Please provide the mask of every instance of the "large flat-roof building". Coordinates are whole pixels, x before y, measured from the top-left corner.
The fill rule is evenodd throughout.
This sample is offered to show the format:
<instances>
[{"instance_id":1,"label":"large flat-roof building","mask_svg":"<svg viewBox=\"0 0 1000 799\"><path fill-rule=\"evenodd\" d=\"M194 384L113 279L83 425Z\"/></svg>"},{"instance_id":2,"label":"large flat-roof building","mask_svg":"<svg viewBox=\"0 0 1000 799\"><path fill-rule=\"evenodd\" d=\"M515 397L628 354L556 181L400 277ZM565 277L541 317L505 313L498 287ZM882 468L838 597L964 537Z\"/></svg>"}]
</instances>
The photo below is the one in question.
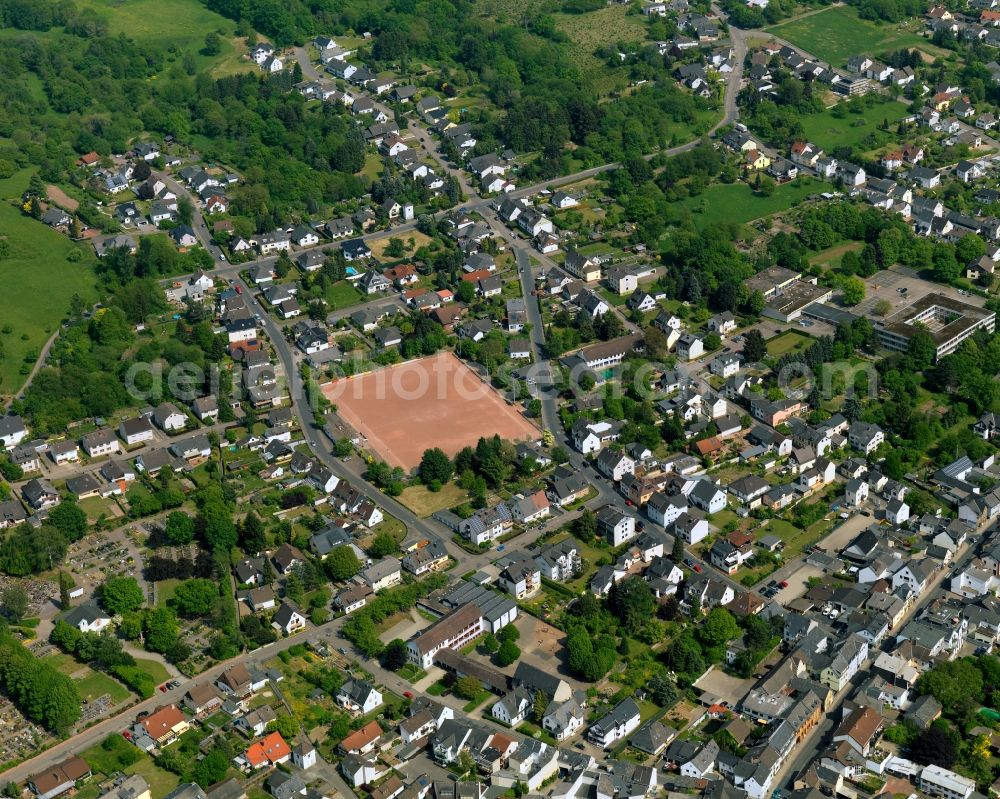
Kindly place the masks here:
<instances>
[{"instance_id":1,"label":"large flat-roof building","mask_svg":"<svg viewBox=\"0 0 1000 799\"><path fill-rule=\"evenodd\" d=\"M781 293L786 287L799 280L800 274L788 268L778 266L771 266L758 273L744 282L749 292L760 291L766 301Z\"/></svg>"},{"instance_id":2,"label":"large flat-roof building","mask_svg":"<svg viewBox=\"0 0 1000 799\"><path fill-rule=\"evenodd\" d=\"M800 318L805 309L816 303L824 303L832 297L832 289L803 280L799 280L785 286L777 293L768 300L761 315L786 323Z\"/></svg>"},{"instance_id":3,"label":"large flat-roof building","mask_svg":"<svg viewBox=\"0 0 1000 799\"><path fill-rule=\"evenodd\" d=\"M923 329L931 335L936 348L935 359L940 359L955 351L961 343L981 329L991 332L995 331L996 317L995 312L965 303L940 293L931 293L886 320L875 322L875 329L881 345L887 349L904 352L908 350L910 340L917 330Z\"/></svg>"}]
</instances>

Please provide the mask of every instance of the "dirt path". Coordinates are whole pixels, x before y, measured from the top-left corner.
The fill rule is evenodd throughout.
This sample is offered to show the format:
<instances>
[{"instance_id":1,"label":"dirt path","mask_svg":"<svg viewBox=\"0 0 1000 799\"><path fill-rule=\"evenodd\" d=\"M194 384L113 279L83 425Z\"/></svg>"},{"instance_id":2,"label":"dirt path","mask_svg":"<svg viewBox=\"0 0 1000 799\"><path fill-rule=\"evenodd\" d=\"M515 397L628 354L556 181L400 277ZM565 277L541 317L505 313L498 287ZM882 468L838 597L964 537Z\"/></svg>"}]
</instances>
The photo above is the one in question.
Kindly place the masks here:
<instances>
[{"instance_id":1,"label":"dirt path","mask_svg":"<svg viewBox=\"0 0 1000 799\"><path fill-rule=\"evenodd\" d=\"M45 343L39 355L25 381L17 393L7 399L4 409L8 409L14 400L23 397L34 378L44 365L51 350L61 330L61 328L53 333Z\"/></svg>"}]
</instances>

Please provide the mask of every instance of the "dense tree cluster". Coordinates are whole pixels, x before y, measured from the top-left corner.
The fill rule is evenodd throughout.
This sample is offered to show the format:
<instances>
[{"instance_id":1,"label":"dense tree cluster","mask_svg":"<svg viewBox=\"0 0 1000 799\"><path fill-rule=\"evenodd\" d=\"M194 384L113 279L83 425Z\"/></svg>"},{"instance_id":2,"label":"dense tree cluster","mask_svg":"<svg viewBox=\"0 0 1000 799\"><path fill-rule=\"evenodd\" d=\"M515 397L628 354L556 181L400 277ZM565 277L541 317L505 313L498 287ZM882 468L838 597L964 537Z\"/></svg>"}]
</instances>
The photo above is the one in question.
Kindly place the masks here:
<instances>
[{"instance_id":1,"label":"dense tree cluster","mask_svg":"<svg viewBox=\"0 0 1000 799\"><path fill-rule=\"evenodd\" d=\"M119 678L144 698L151 696L155 688L155 682L148 673L137 668L134 657L124 650L121 640L108 633L101 634L90 632L84 633L62 620L57 620L48 640L81 662L109 673Z\"/></svg>"},{"instance_id":2,"label":"dense tree cluster","mask_svg":"<svg viewBox=\"0 0 1000 799\"><path fill-rule=\"evenodd\" d=\"M58 734L68 733L80 716L81 708L80 697L76 686L68 676L61 673L50 663L38 659L17 640L5 630L0 629L0 688L28 718Z\"/></svg>"},{"instance_id":3,"label":"dense tree cluster","mask_svg":"<svg viewBox=\"0 0 1000 799\"><path fill-rule=\"evenodd\" d=\"M108 307L100 309L88 322L69 325L56 340L46 366L35 377L22 400L17 401L16 410L31 419L33 429L42 432L62 432L71 421L90 416L107 416L136 402L137 398L156 403L165 398L188 400L208 390L213 377L210 366L221 361L227 354L226 337L215 333L207 318L192 322L183 316L174 323L171 338L136 337L133 325L167 308L163 291L150 277L136 277L110 270L121 264L112 254L102 262L105 277L115 292ZM180 364L193 364L203 376L202 386L195 380L170 382L171 367ZM143 237L143 245L161 238L157 236ZM134 369L135 362L153 366ZM228 403L220 403L229 413Z\"/></svg>"},{"instance_id":4,"label":"dense tree cluster","mask_svg":"<svg viewBox=\"0 0 1000 799\"><path fill-rule=\"evenodd\" d=\"M926 12L926 6L919 0L852 0L851 5L857 8L860 17L871 20L893 22L899 22L910 17L919 17Z\"/></svg>"},{"instance_id":5,"label":"dense tree cluster","mask_svg":"<svg viewBox=\"0 0 1000 799\"><path fill-rule=\"evenodd\" d=\"M8 533L0 543L0 572L14 576L24 576L48 570L60 564L65 557L69 544L79 540L87 531L86 514L72 501L66 500L50 511L45 523L36 529L24 523Z\"/></svg>"},{"instance_id":6,"label":"dense tree cluster","mask_svg":"<svg viewBox=\"0 0 1000 799\"><path fill-rule=\"evenodd\" d=\"M392 614L412 608L420 598L447 584L447 576L435 574L421 580L381 592L363 608L353 613L341 630L341 635L352 643L367 657L378 657L386 647L379 638L376 625Z\"/></svg>"}]
</instances>

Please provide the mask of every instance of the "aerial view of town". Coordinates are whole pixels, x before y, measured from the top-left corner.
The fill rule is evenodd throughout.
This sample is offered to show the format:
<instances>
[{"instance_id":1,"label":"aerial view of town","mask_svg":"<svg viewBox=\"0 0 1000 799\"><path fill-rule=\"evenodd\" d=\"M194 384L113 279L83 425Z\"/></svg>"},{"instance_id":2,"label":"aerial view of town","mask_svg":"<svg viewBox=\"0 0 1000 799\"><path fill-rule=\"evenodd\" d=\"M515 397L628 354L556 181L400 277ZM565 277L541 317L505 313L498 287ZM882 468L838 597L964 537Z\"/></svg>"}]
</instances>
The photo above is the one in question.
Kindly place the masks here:
<instances>
[{"instance_id":1,"label":"aerial view of town","mask_svg":"<svg viewBox=\"0 0 1000 799\"><path fill-rule=\"evenodd\" d=\"M0 796L25 799L1000 799L1000 0L393 0L0 0Z\"/></svg>"}]
</instances>

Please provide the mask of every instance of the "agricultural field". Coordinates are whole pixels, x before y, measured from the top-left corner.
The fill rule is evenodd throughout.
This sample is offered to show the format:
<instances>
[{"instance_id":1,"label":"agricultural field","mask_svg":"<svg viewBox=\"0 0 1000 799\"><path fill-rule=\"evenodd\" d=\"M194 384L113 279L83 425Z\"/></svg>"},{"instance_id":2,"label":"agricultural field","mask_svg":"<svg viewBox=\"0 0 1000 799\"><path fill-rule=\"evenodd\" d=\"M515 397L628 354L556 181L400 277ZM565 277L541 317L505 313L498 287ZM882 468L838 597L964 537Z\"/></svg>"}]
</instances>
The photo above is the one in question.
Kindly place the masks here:
<instances>
[{"instance_id":1,"label":"agricultural field","mask_svg":"<svg viewBox=\"0 0 1000 799\"><path fill-rule=\"evenodd\" d=\"M698 196L686 198L679 204L693 213L695 225L701 228L715 223L726 222L742 223L787 210L809 196L830 190L830 185L812 178L802 178L777 186L771 195L766 197L755 193L748 183L718 184L712 185Z\"/></svg>"},{"instance_id":2,"label":"agricultural field","mask_svg":"<svg viewBox=\"0 0 1000 799\"><path fill-rule=\"evenodd\" d=\"M852 147L860 144L886 120L892 125L908 114L908 107L900 102L888 101L866 109L862 115L847 113L839 117L829 109L822 112L799 116L806 139L828 151L838 147Z\"/></svg>"},{"instance_id":3,"label":"agricultural field","mask_svg":"<svg viewBox=\"0 0 1000 799\"><path fill-rule=\"evenodd\" d=\"M850 56L865 53L873 56L904 47L915 47L932 56L941 55L941 50L916 33L910 24L877 23L859 18L856 10L849 6L836 6L776 25L764 30L790 42L794 45L835 67L841 67Z\"/></svg>"},{"instance_id":4,"label":"agricultural field","mask_svg":"<svg viewBox=\"0 0 1000 799\"><path fill-rule=\"evenodd\" d=\"M94 257L88 245L75 243L36 220L22 214L18 206L19 198L27 186L30 173L24 170L5 180L0 180L0 240L6 243L0 245L0 282L9 286L17 285L17 290L5 292L0 297L0 353L0 398L13 394L23 385L26 375L19 373L27 356L32 364L46 342L68 313L71 298L78 293L88 306L97 300L96 280L93 268Z\"/></svg>"}]
</instances>

